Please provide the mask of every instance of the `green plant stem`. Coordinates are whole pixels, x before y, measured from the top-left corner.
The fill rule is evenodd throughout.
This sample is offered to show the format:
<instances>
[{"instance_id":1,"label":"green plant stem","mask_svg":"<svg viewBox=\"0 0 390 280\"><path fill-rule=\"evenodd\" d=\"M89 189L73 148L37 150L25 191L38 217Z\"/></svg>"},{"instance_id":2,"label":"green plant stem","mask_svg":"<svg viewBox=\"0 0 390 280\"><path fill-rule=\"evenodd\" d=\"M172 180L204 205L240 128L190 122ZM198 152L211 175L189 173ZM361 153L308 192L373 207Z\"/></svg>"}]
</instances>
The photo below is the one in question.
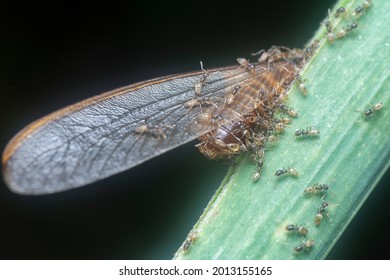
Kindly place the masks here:
<instances>
[{"instance_id":1,"label":"green plant stem","mask_svg":"<svg viewBox=\"0 0 390 280\"><path fill-rule=\"evenodd\" d=\"M355 21L359 24L358 28L331 44L326 39L326 28L322 25L313 38L322 40L314 55L301 74L308 88L308 95L303 97L296 85L290 90L287 105L295 108L300 116L291 123L276 144L267 147L261 178L255 182L250 179L255 168L248 155L240 157L236 165L230 168L227 175L207 206L191 233L193 237L187 249L179 248L174 258L180 259L324 259L389 166L390 150L390 110L386 107L390 102L390 34L388 30L390 2L385 0L377 0L358 19L351 14L362 1L338 1L332 13L339 7L344 6L349 14L336 19L330 17L335 33ZM304 196L302 190L316 183L328 184L330 188L326 195ZM321 132L319 136L298 138L293 134L296 128L305 129L313 126ZM289 224L303 225L310 231L306 237L295 234L287 234L285 227ZM274 177L275 171L284 167L293 167L300 173L297 178L290 176ZM292 248L309 239L314 240L314 246L296 255ZM315 226L314 219L319 207L325 201L329 204L319 225ZM383 108L366 119L363 112L379 102L383 102Z\"/></svg>"}]
</instances>

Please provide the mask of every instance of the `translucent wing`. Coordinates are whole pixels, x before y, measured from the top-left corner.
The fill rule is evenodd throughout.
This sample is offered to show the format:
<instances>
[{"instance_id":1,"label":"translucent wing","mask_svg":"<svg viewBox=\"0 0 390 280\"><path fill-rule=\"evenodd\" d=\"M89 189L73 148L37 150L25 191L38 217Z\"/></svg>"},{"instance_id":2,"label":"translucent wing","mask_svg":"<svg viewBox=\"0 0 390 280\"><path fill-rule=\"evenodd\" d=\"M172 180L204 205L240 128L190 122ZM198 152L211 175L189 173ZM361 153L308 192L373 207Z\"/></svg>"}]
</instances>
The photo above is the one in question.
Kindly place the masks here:
<instances>
[{"instance_id":1,"label":"translucent wing","mask_svg":"<svg viewBox=\"0 0 390 280\"><path fill-rule=\"evenodd\" d=\"M212 126L193 126L202 110L202 104L190 108L186 105L190 101L201 97L210 98L213 104L208 106L223 106L226 93L233 91L236 85L244 83L251 78L250 73L241 67L236 66L186 74L168 76L139 83L114 90L80 102L53 113L29 125L11 140L3 153L3 171L5 180L11 189L18 193L37 195L57 192L82 186L128 169L196 138L212 129Z\"/></svg>"}]
</instances>

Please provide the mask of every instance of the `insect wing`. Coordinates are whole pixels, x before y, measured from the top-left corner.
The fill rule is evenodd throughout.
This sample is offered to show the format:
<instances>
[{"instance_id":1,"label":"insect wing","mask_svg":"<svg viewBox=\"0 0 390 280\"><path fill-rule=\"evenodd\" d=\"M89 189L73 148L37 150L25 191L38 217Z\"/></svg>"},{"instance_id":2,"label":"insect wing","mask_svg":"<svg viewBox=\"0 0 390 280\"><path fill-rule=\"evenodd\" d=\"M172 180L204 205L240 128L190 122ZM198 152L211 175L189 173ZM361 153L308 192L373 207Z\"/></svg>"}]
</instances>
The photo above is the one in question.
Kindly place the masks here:
<instances>
[{"instance_id":1,"label":"insect wing","mask_svg":"<svg viewBox=\"0 0 390 280\"><path fill-rule=\"evenodd\" d=\"M186 74L174 75L150 80L110 91L67 107L40 119L28 126L13 138L7 146L3 154L3 175L9 187L17 193L35 195L53 193L82 186L123 171L194 139L214 128L212 124L196 125L197 117L202 111L201 105L190 109L183 104L197 97L195 86L204 76L204 70ZM208 70L208 76L202 87L201 96L211 98L215 106L222 106L226 92L233 91L235 86L246 81L250 74L244 69L235 66ZM140 126L152 128L154 133L141 133L137 130Z\"/></svg>"}]
</instances>

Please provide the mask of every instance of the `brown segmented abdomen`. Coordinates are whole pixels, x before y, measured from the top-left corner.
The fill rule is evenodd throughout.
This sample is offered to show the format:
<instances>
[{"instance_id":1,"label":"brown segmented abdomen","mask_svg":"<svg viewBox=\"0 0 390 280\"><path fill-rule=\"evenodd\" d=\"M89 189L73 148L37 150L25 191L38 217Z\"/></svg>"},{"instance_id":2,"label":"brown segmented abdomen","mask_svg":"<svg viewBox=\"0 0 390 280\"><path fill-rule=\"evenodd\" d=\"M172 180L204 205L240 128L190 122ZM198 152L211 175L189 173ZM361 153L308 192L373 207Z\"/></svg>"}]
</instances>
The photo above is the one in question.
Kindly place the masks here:
<instances>
[{"instance_id":1,"label":"brown segmented abdomen","mask_svg":"<svg viewBox=\"0 0 390 280\"><path fill-rule=\"evenodd\" d=\"M290 58L288 52L283 57L271 64L270 68L265 67L267 62L262 63L256 67L255 71L252 75L246 82L242 84L240 89L235 95L233 102L217 107L210 108L208 114L211 118L202 122L211 122L216 121L222 124L218 127L200 138L201 143L197 145L200 151L206 156L210 158L217 158L229 156L249 150L255 150L263 145L265 141L257 141L260 139L266 139L274 124L273 117L274 113L284 101L284 94L293 81L296 71L299 66L296 61L301 61L294 57L294 61Z\"/></svg>"}]
</instances>

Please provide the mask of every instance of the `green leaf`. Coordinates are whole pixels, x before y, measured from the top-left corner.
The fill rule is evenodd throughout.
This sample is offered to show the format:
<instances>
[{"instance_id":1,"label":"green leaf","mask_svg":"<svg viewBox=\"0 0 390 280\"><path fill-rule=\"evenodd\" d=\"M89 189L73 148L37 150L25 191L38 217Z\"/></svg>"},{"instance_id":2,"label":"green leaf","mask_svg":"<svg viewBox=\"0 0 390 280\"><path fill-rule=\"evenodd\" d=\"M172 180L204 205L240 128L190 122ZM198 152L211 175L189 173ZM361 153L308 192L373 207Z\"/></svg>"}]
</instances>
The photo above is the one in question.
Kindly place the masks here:
<instances>
[{"instance_id":1,"label":"green leaf","mask_svg":"<svg viewBox=\"0 0 390 280\"><path fill-rule=\"evenodd\" d=\"M236 165L230 168L225 178L184 243L187 248L179 247L175 259L324 259L389 166L390 138L390 111L387 107L390 102L390 35L388 31L390 2L385 0L377 0L358 17L352 15L356 7L362 5L361 1L340 1L330 13L331 15L342 5L349 12L344 16L330 18L335 33L357 21L359 27L331 44L326 39L326 28L322 25L314 37L322 41L301 75L308 88L307 96L302 95L296 85L290 90L287 105L295 108L300 114L285 130L278 142L267 147L261 177L258 181L253 182L250 175L256 170L248 155L242 156L237 160ZM316 183L326 184L330 187L325 196L319 195L307 196L303 194L304 189ZM286 232L285 227L290 224L303 225L310 231L306 237ZM293 134L296 128L303 129L314 127L321 132L317 137L297 137ZM275 177L275 171L284 167L295 168L299 173L298 177L289 176ZM293 252L294 247L310 239L314 241L314 246L297 254ZM324 200L328 203L320 225L315 225L314 218ZM369 117L364 117L364 112L379 102L383 102L383 108Z\"/></svg>"}]
</instances>

